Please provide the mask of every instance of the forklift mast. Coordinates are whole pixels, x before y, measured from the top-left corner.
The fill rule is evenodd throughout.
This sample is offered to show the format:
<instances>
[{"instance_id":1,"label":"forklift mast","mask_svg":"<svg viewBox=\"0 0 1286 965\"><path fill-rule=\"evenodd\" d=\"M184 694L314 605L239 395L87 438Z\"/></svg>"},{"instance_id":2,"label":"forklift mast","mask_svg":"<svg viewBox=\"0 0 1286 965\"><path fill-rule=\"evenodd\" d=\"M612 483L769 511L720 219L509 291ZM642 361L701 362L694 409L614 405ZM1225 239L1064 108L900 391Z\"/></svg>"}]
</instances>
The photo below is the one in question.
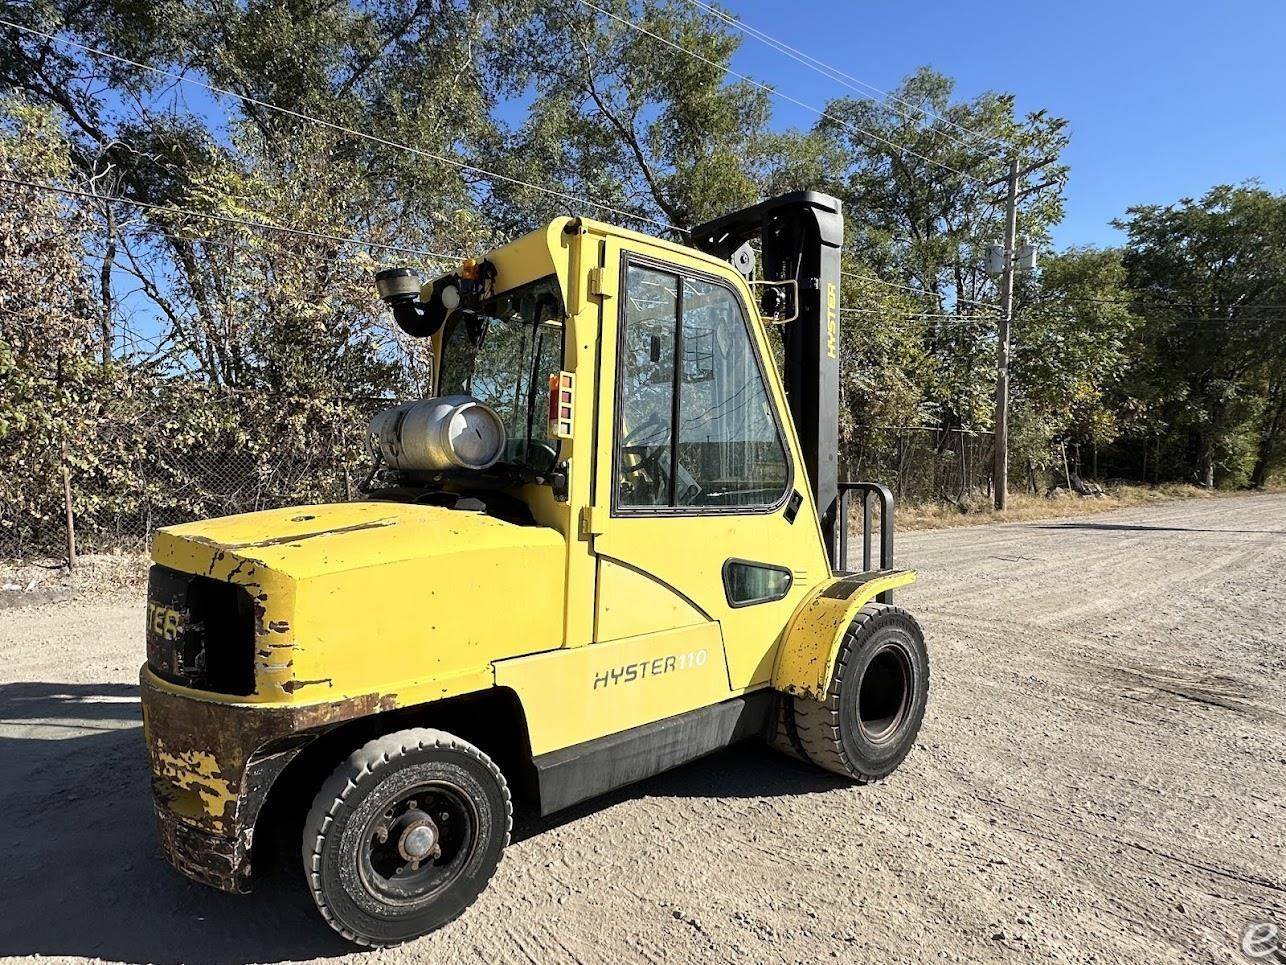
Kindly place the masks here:
<instances>
[{"instance_id":1,"label":"forklift mast","mask_svg":"<svg viewBox=\"0 0 1286 965\"><path fill-rule=\"evenodd\" d=\"M843 567L835 528L839 504L838 458L839 438L840 256L843 240L843 218L840 200L820 192L802 191L789 193L693 227L691 236L693 247L730 261L745 274L753 270L753 254L738 251L753 240L759 239L764 282L796 282L796 318L783 327L785 387L792 417L800 441L825 542L833 567Z\"/></svg>"}]
</instances>

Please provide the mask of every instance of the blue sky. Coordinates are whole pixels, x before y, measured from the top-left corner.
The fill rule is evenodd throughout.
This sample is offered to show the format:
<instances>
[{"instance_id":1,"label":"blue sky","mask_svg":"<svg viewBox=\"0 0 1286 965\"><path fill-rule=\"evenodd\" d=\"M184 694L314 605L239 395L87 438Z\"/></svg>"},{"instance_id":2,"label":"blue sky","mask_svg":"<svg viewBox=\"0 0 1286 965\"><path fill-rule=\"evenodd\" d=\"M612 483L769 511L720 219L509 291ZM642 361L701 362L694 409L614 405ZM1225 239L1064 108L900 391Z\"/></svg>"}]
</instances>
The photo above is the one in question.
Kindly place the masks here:
<instances>
[{"instance_id":1,"label":"blue sky","mask_svg":"<svg viewBox=\"0 0 1286 965\"><path fill-rule=\"evenodd\" d=\"M725 6L749 24L886 91L919 66L926 64L957 79L959 96L968 97L989 89L1016 93L1021 112L1044 108L1071 121L1071 145L1064 158L1071 166L1065 222L1055 231L1056 246L1117 243L1121 237L1108 223L1133 203L1165 203L1201 193L1214 184L1257 178L1276 192L1286 188L1286 0L1219 2L1188 0L1092 0L1002 3L872 0L724 0ZM735 68L813 105L848 91L749 37L734 60ZM776 124L808 127L816 116L776 98Z\"/></svg>"}]
</instances>

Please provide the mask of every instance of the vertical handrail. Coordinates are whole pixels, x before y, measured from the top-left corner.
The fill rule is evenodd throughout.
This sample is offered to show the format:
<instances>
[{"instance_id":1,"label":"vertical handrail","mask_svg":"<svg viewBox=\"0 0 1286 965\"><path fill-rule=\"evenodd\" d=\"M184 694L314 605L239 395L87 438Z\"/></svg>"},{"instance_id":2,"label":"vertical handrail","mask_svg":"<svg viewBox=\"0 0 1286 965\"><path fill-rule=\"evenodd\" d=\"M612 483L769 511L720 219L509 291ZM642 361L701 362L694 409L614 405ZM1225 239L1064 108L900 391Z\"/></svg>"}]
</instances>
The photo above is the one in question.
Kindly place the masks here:
<instances>
[{"instance_id":1,"label":"vertical handrail","mask_svg":"<svg viewBox=\"0 0 1286 965\"><path fill-rule=\"evenodd\" d=\"M848 546L848 519L849 493L841 484L837 508L838 514L835 532L835 550L832 561L832 571L843 571L847 569Z\"/></svg>"},{"instance_id":2,"label":"vertical handrail","mask_svg":"<svg viewBox=\"0 0 1286 965\"><path fill-rule=\"evenodd\" d=\"M863 491L862 495L863 517L863 572L871 570L871 558L872 540L870 491ZM883 509L881 519L881 525L883 529Z\"/></svg>"},{"instance_id":3,"label":"vertical handrail","mask_svg":"<svg viewBox=\"0 0 1286 965\"><path fill-rule=\"evenodd\" d=\"M894 564L894 498L889 488L881 483L844 481L839 483L839 517L836 544L835 569L846 570L848 562L848 530L850 494L855 491L861 495L863 540L862 564L863 572L870 572L872 568L872 495L878 501L880 518L879 570L892 569ZM892 591L886 591L877 597L881 603L891 603Z\"/></svg>"}]
</instances>

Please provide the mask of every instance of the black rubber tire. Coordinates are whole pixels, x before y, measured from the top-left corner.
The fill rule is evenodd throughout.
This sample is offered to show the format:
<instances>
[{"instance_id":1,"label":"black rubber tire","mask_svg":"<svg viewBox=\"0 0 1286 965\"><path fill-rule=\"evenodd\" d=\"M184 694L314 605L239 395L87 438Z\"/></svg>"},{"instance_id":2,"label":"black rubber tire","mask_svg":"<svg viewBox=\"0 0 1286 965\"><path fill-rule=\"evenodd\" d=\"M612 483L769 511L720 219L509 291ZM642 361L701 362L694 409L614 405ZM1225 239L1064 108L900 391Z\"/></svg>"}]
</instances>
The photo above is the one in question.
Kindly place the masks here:
<instances>
[{"instance_id":1,"label":"black rubber tire","mask_svg":"<svg viewBox=\"0 0 1286 965\"><path fill-rule=\"evenodd\" d=\"M421 728L394 732L371 741L352 753L322 785L305 821L302 839L302 856L306 880L317 908L329 924L347 940L374 947L390 946L421 936L456 919L482 892L498 864L512 828L512 805L507 783L497 766L480 749L443 731ZM364 884L360 851L369 846L363 831L392 802L425 780L448 783L473 807L474 845L465 851L459 875L438 894L398 904Z\"/></svg>"},{"instance_id":2,"label":"black rubber tire","mask_svg":"<svg viewBox=\"0 0 1286 965\"><path fill-rule=\"evenodd\" d=\"M768 729L767 742L772 749L806 763L811 763L797 743L797 735L793 733L794 723L792 702L793 698L789 694L779 693L775 695L772 720Z\"/></svg>"},{"instance_id":3,"label":"black rubber tire","mask_svg":"<svg viewBox=\"0 0 1286 965\"><path fill-rule=\"evenodd\" d=\"M927 703L930 671L928 653L919 623L906 611L890 605L872 603L861 609L844 636L824 702L803 698L787 699L794 731L787 730L792 744L816 765L861 783L883 780L899 766L915 744ZM883 734L863 727L858 711L865 678L872 665L872 688L865 700L868 706L880 706L882 696L888 696L892 688L879 686L880 679L897 679L900 699L893 700L899 710L887 721Z\"/></svg>"}]
</instances>

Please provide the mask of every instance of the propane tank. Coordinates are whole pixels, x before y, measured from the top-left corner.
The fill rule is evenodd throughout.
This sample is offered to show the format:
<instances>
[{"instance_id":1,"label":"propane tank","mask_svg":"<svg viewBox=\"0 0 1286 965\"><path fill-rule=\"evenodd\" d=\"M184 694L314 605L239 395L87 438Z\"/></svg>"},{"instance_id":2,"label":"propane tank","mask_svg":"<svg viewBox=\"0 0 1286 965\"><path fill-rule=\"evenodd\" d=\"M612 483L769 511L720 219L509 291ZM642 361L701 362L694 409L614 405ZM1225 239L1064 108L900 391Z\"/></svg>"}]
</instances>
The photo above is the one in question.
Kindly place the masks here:
<instances>
[{"instance_id":1,"label":"propane tank","mask_svg":"<svg viewBox=\"0 0 1286 965\"><path fill-rule=\"evenodd\" d=\"M407 403L378 413L370 422L372 445L385 465L402 470L434 471L452 469L483 470L497 462L503 453L506 439L505 426L495 410L470 396L456 395Z\"/></svg>"}]
</instances>

